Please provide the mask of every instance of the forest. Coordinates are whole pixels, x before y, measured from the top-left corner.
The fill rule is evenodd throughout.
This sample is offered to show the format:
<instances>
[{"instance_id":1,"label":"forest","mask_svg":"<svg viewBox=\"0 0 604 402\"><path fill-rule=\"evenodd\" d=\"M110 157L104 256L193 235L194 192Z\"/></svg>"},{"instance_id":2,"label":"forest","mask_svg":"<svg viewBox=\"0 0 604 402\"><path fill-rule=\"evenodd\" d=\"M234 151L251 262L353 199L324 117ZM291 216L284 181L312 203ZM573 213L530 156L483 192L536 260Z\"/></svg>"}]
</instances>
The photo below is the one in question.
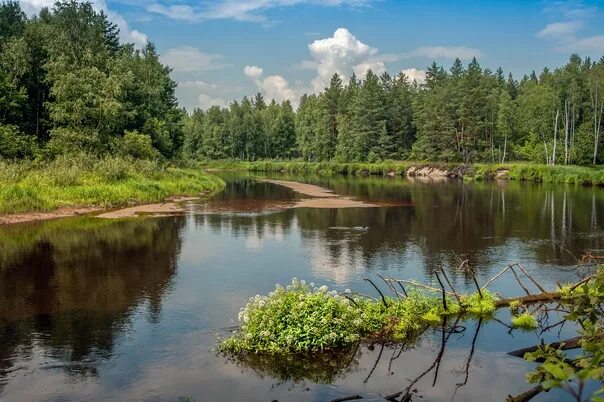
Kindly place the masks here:
<instances>
[{"instance_id":1,"label":"forest","mask_svg":"<svg viewBox=\"0 0 604 402\"><path fill-rule=\"evenodd\" d=\"M305 161L370 162L407 159L423 161L504 163L510 161L528 161L545 164L601 164L604 160L601 143L602 119L604 112L604 56L597 62L573 54L566 65L552 70L546 68L538 75L534 72L518 81L510 74L506 77L501 67L494 71L483 69L475 58L466 66L457 58L449 70L434 63L427 70L425 83L412 82L402 72L393 77L387 73L378 76L370 70L362 81L353 74L345 85L343 77L334 74L328 87L320 94L304 94L296 112L288 101L278 104L273 101L267 104L261 94L232 103L228 109L213 107L206 111L196 110L185 118L184 153L195 158L255 160L269 158L285 159L298 157Z\"/></svg>"},{"instance_id":2,"label":"forest","mask_svg":"<svg viewBox=\"0 0 604 402\"><path fill-rule=\"evenodd\" d=\"M75 152L123 154L139 158L171 158L177 155L183 143L182 120L184 114L178 106L174 93L177 84L170 78L170 68L161 64L155 47L149 42L143 49L137 49L131 44L120 44L118 28L101 12L95 11L90 3L72 1L56 2L52 9L43 9L36 17L28 18L15 1L0 4L0 158L11 159L39 157L50 158Z\"/></svg>"},{"instance_id":3,"label":"forest","mask_svg":"<svg viewBox=\"0 0 604 402\"><path fill-rule=\"evenodd\" d=\"M16 1L4 2L0 7L0 158L7 160L31 159L48 161L62 155L78 154L109 155L155 160L228 160L295 159L305 161L372 162L387 160L437 161L461 163L527 161L544 164L602 164L604 160L601 131L604 112L604 56L596 61L573 54L565 65L516 79L499 68L495 71L482 67L475 58L466 66L457 58L448 69L433 62L427 69L425 82L412 81L402 73L377 75L369 70L365 77L333 75L328 87L321 93L303 95L297 108L288 101L280 103L263 98L261 93L232 102L228 108L214 106L206 110L196 109L189 114L178 105L170 68L161 63L156 49L151 42L142 49L120 42L119 29L101 12L95 11L91 4L70 0L59 2L29 19Z\"/></svg>"}]
</instances>

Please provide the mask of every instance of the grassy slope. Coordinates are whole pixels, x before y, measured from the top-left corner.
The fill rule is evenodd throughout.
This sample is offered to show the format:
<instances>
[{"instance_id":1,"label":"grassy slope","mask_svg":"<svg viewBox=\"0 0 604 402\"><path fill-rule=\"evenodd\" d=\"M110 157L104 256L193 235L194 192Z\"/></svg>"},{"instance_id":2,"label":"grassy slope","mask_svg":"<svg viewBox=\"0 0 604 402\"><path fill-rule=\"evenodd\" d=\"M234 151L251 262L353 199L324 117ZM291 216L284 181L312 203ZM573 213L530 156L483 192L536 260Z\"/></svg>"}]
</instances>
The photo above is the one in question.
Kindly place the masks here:
<instances>
[{"instance_id":1,"label":"grassy slope","mask_svg":"<svg viewBox=\"0 0 604 402\"><path fill-rule=\"evenodd\" d=\"M151 161L126 159L113 157L99 159L89 156L81 155L76 157L64 157L43 165L22 162L18 163L0 162L0 213L11 213L37 211L48 211L64 206L98 206L105 207L126 205L130 203L157 202L174 195L195 195L217 191L223 188L224 182L218 178L196 170L167 167Z\"/></svg>"},{"instance_id":2,"label":"grassy slope","mask_svg":"<svg viewBox=\"0 0 604 402\"><path fill-rule=\"evenodd\" d=\"M565 183L600 186L604 186L604 169L600 166L594 167L572 166L550 166L527 163L489 164L477 164L466 166L454 163L434 163L403 161L398 161L374 163L339 163L327 162L273 161L241 162L216 161L201 164L204 168L231 170L278 172L308 173L325 175L334 174L371 174L384 175L389 173L403 174L412 166L420 167L427 166L451 169L462 172L465 179L483 180L493 177L498 170L509 170L508 178L514 180L524 180L542 182Z\"/></svg>"}]
</instances>

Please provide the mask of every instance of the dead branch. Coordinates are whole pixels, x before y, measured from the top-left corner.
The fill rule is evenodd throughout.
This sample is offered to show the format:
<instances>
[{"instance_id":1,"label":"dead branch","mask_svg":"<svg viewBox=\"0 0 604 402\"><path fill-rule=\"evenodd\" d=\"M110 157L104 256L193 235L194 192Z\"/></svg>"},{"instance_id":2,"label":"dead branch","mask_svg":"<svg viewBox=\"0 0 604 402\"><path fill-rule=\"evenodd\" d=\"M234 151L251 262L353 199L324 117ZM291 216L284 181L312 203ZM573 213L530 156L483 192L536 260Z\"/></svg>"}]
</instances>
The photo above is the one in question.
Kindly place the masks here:
<instances>
[{"instance_id":1,"label":"dead branch","mask_svg":"<svg viewBox=\"0 0 604 402\"><path fill-rule=\"evenodd\" d=\"M509 266L508 266L502 270L497 274L486 282L482 287L483 290L491 283L504 273L511 267Z\"/></svg>"},{"instance_id":2,"label":"dead branch","mask_svg":"<svg viewBox=\"0 0 604 402\"><path fill-rule=\"evenodd\" d=\"M442 300L444 311L445 311L449 310L447 308L446 293L445 293L446 291L442 282L438 274L438 273L435 272L435 275L438 282L441 287L442 291Z\"/></svg>"},{"instance_id":3,"label":"dead branch","mask_svg":"<svg viewBox=\"0 0 604 402\"><path fill-rule=\"evenodd\" d=\"M582 339L587 338L583 336L578 336L572 338L548 344L551 347L555 349L566 350L576 349L581 347L580 343ZM545 345L535 345L530 347L519 349L508 353L508 355L522 358L526 353L534 352ZM596 334L596 337L604 337L604 333Z\"/></svg>"},{"instance_id":4,"label":"dead branch","mask_svg":"<svg viewBox=\"0 0 604 402\"><path fill-rule=\"evenodd\" d=\"M526 402L530 400L536 396L543 391L543 387L540 385L538 385L523 393L516 396L509 395L506 399L507 402Z\"/></svg>"},{"instance_id":5,"label":"dead branch","mask_svg":"<svg viewBox=\"0 0 604 402\"><path fill-rule=\"evenodd\" d=\"M527 271L523 268L523 266L518 263L515 264L527 277L541 292L545 293L546 291L533 277L529 275Z\"/></svg>"},{"instance_id":6,"label":"dead branch","mask_svg":"<svg viewBox=\"0 0 604 402\"><path fill-rule=\"evenodd\" d=\"M364 279L364 280L369 282L377 291L380 294L381 298L382 301L385 307L388 307L387 301L386 301L385 297L379 288L375 284L371 279L367 278Z\"/></svg>"},{"instance_id":7,"label":"dead branch","mask_svg":"<svg viewBox=\"0 0 604 402\"><path fill-rule=\"evenodd\" d=\"M519 284L522 289L528 294L526 295L531 295L531 294L527 288L524 285L518 276L516 272L513 267L514 266L510 266L510 270L511 270L515 278Z\"/></svg>"},{"instance_id":8,"label":"dead branch","mask_svg":"<svg viewBox=\"0 0 604 402\"><path fill-rule=\"evenodd\" d=\"M497 308L508 306L513 302L519 302L523 304L535 303L540 302L556 300L561 297L561 292L557 291L555 292L547 292L534 295L530 294L526 296L513 298L506 298L497 300L495 303Z\"/></svg>"},{"instance_id":9,"label":"dead branch","mask_svg":"<svg viewBox=\"0 0 604 402\"><path fill-rule=\"evenodd\" d=\"M452 284L444 270L444 269L441 268L440 270L442 273L445 279L445 280L451 289L454 295L458 302L459 303L461 304L461 300L459 295L454 288Z\"/></svg>"}]
</instances>

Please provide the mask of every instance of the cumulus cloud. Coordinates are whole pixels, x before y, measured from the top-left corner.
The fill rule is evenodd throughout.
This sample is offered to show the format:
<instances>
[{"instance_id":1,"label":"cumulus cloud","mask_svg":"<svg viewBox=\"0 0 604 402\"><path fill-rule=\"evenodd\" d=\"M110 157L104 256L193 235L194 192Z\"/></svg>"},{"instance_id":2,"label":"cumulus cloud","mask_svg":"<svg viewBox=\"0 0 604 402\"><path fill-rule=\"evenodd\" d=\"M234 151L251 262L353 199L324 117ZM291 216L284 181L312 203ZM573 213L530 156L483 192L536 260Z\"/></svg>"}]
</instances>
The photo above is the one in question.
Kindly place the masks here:
<instances>
[{"instance_id":1,"label":"cumulus cloud","mask_svg":"<svg viewBox=\"0 0 604 402\"><path fill-rule=\"evenodd\" d=\"M198 103L197 107L201 108L202 109L207 109L213 106L227 107L228 105L227 101L221 98L216 97L212 97L206 94L201 93L198 97Z\"/></svg>"},{"instance_id":2,"label":"cumulus cloud","mask_svg":"<svg viewBox=\"0 0 604 402\"><path fill-rule=\"evenodd\" d=\"M250 78L254 80L258 80L263 74L263 69L259 67L255 66L246 65L244 68L244 74Z\"/></svg>"},{"instance_id":3,"label":"cumulus cloud","mask_svg":"<svg viewBox=\"0 0 604 402\"><path fill-rule=\"evenodd\" d=\"M294 91L290 86L287 80L286 80L281 76L277 75L273 75L267 77L262 80L261 84L262 92L266 98L273 99L277 102L282 102L288 100L296 105L297 99L296 95Z\"/></svg>"},{"instance_id":4,"label":"cumulus cloud","mask_svg":"<svg viewBox=\"0 0 604 402\"><path fill-rule=\"evenodd\" d=\"M329 7L347 6L352 7L358 7L367 5L374 0L218 0L210 2L200 2L202 5L176 4L165 4L165 0L152 3L147 6L147 11L154 13L160 14L172 19L188 21L194 22L199 21L217 19L230 19L238 21L257 22L266 23L267 18L263 13L270 9L278 7L286 7L306 4Z\"/></svg>"},{"instance_id":5,"label":"cumulus cloud","mask_svg":"<svg viewBox=\"0 0 604 402\"><path fill-rule=\"evenodd\" d=\"M479 49L462 46L423 46L403 55L407 58L411 58L418 57L432 59L453 59L458 58L462 60L468 60L474 57L480 58L483 54Z\"/></svg>"},{"instance_id":6,"label":"cumulus cloud","mask_svg":"<svg viewBox=\"0 0 604 402\"><path fill-rule=\"evenodd\" d=\"M425 83L426 79L426 71L417 69L415 68L409 68L401 71L402 73L406 75L410 82L416 81L419 84Z\"/></svg>"},{"instance_id":7,"label":"cumulus cloud","mask_svg":"<svg viewBox=\"0 0 604 402\"><path fill-rule=\"evenodd\" d=\"M316 92L323 90L329 83L331 77L335 72L342 76L345 81L351 72L363 77L370 68L377 73L385 71L385 62L397 60L398 56L394 55L380 55L378 49L370 46L362 42L358 39L346 28L338 28L334 33L332 37L316 40L309 44L308 47L313 60L303 62L301 67L316 69L317 75L311 82L312 89Z\"/></svg>"},{"instance_id":8,"label":"cumulus cloud","mask_svg":"<svg viewBox=\"0 0 604 402\"><path fill-rule=\"evenodd\" d=\"M277 102L290 101L296 107L298 102L298 97L295 90L291 88L289 82L283 77L279 75L272 75L262 79L264 71L261 67L250 65L246 65L244 68L244 74L254 81L258 89L264 96L266 98L270 100L274 99Z\"/></svg>"},{"instance_id":9,"label":"cumulus cloud","mask_svg":"<svg viewBox=\"0 0 604 402\"><path fill-rule=\"evenodd\" d=\"M197 48L189 46L182 46L170 49L164 53L161 57L162 62L170 66L176 72L198 72L214 70L224 68L226 65L222 62L223 56L218 54L210 54L203 52Z\"/></svg>"},{"instance_id":10,"label":"cumulus cloud","mask_svg":"<svg viewBox=\"0 0 604 402\"><path fill-rule=\"evenodd\" d=\"M604 35L597 35L595 36L587 37L578 39L571 44L567 46L570 49L575 51L586 52L597 54L604 52Z\"/></svg>"},{"instance_id":11,"label":"cumulus cloud","mask_svg":"<svg viewBox=\"0 0 604 402\"><path fill-rule=\"evenodd\" d=\"M108 8L105 0L91 0L92 5L95 10L104 12L110 20L117 25L120 30L120 38L122 42L129 43L134 43L136 46L141 47L147 43L148 39L147 35L137 30L131 28L122 15ZM56 0L20 0L19 2L24 11L29 15L33 15L39 12L43 8L52 8Z\"/></svg>"}]
</instances>

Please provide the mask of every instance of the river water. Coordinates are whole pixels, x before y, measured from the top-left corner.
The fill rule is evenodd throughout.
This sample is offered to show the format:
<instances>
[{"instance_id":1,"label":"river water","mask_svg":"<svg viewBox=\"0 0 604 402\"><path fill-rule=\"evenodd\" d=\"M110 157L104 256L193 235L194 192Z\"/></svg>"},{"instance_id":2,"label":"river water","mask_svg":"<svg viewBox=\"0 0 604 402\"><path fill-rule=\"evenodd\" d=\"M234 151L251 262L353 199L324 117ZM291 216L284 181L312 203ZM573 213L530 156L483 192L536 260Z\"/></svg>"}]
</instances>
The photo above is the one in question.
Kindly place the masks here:
<instances>
[{"instance_id":1,"label":"river water","mask_svg":"<svg viewBox=\"0 0 604 402\"><path fill-rule=\"evenodd\" d=\"M442 268L449 274L457 290L475 291L471 276L455 269L466 259L482 284L511 262L519 262L542 284L552 289L557 282L573 282L583 273L576 260L590 250L595 254L604 250L604 193L603 189L510 182L466 183L460 181L416 182L400 178L368 178L279 176L324 186L338 193L381 205L377 208L323 209L289 208L296 200L303 197L284 187L259 181L250 174L223 174L228 183L226 189L209 200L188 203L186 215L113 221L84 217L0 227L0 401L134 400L169 401L323 401L358 394L368 401L409 388L413 400L436 401L498 400L530 389L523 376L535 365L506 354L512 350L574 335L573 327L557 325L545 332L509 330L510 312L501 310L493 321L459 321L456 333L445 336L438 328L425 334L419 342L411 345L364 345L337 356L236 361L216 353L217 339L228 336L240 308L250 296L269 293L277 283L286 284L294 277L342 290L347 288L376 295L364 278L379 280L377 275L435 283L433 272ZM523 295L513 276L504 274L491 288L505 297ZM536 401L567 400L565 393L553 392L537 396ZM555 314L542 322L542 328L556 324Z\"/></svg>"}]
</instances>

